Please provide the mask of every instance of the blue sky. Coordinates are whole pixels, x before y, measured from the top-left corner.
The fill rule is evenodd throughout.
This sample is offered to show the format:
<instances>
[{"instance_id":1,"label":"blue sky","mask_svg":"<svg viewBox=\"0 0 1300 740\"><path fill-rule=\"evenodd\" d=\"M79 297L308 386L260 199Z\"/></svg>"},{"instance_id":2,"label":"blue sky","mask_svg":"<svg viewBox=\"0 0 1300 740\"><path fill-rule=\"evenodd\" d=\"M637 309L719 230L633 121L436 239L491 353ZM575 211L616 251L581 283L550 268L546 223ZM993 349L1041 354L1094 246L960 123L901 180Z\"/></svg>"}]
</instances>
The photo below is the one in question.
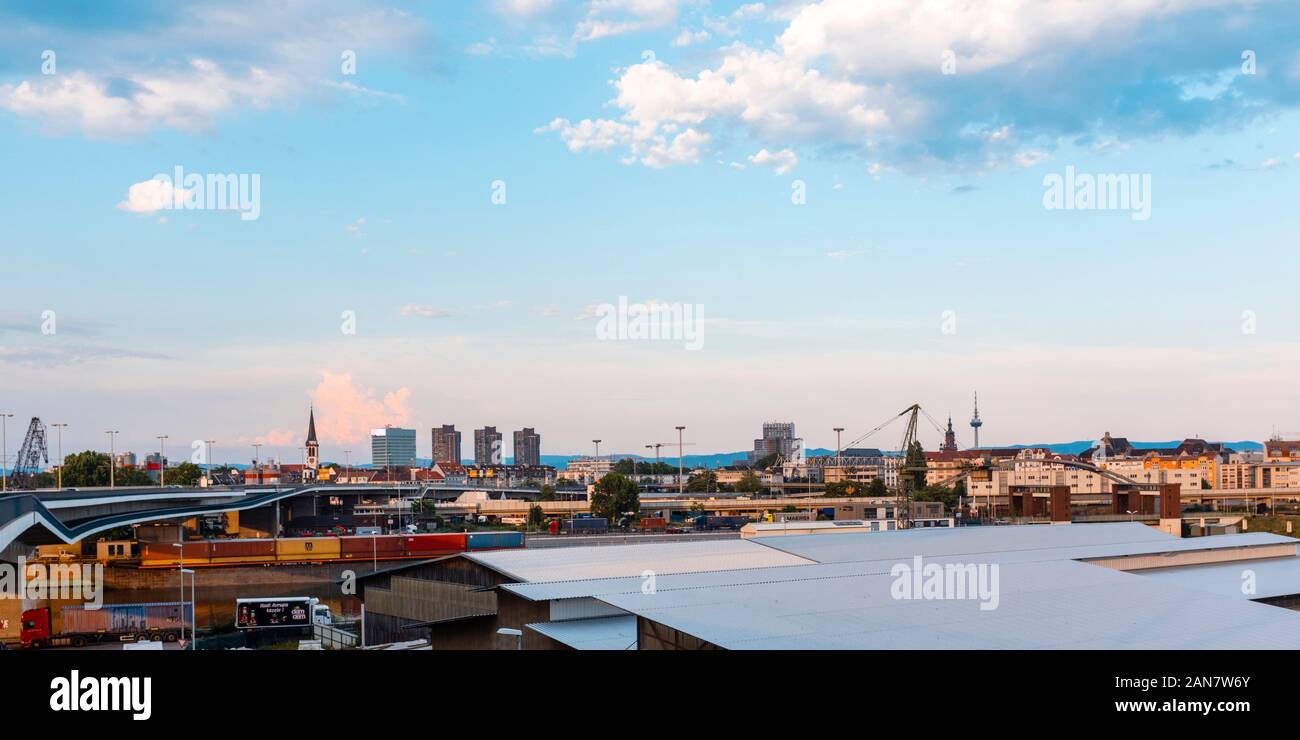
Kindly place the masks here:
<instances>
[{"instance_id":1,"label":"blue sky","mask_svg":"<svg viewBox=\"0 0 1300 740\"><path fill-rule=\"evenodd\" d=\"M417 427L425 456L430 425L537 427L547 454L587 451L596 436L605 450L636 451L686 424L698 450L743 449L766 419L794 420L810 445L832 446L834 425L855 436L912 402L962 421L978 388L989 444L1084 439L1109 431L1139 439L1264 437L1273 430L1300 432L1293 277L1300 162L1300 14L1283 2L960 3L935 15L911 2L722 3L699 0L505 0L485 3L7 4L0 16L0 193L7 205L0 354L11 440L30 415L67 423L64 450L104 446L104 429L122 429L121 446L143 451L165 432L178 457L189 440L217 438L218 459L246 460L256 440L293 461L313 401L328 457L366 448L364 430L387 422ZM132 210L131 187L180 165L189 173L257 173L262 187L258 219L204 210ZM705 344L599 341L591 307L619 299L702 305ZM1125 210L1063 211L1043 208L1044 176L1079 171L1151 175L1151 218L1139 222ZM356 52L356 74L342 74L341 54ZM42 334L42 311L54 311L57 332ZM341 333L343 311L356 315L356 334ZM55 51L54 74L42 74L43 51ZM505 183L506 203L493 205L493 182Z\"/></svg>"}]
</instances>

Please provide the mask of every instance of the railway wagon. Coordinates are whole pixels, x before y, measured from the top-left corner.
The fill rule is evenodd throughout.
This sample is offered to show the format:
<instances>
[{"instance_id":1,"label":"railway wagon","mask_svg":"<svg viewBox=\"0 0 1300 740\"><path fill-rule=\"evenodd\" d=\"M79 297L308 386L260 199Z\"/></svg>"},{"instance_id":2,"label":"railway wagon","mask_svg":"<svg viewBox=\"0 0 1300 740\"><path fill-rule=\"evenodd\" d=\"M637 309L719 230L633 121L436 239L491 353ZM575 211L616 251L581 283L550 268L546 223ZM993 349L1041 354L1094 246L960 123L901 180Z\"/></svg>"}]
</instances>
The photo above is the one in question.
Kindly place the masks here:
<instances>
[{"instance_id":1,"label":"railway wagon","mask_svg":"<svg viewBox=\"0 0 1300 740\"><path fill-rule=\"evenodd\" d=\"M193 541L185 542L183 551L174 543L140 543L140 568L161 568L245 565L278 563L330 562L377 559L388 560L436 557L470 551L497 549L523 548L525 539L522 532L480 532L464 533L393 535Z\"/></svg>"},{"instance_id":2,"label":"railway wagon","mask_svg":"<svg viewBox=\"0 0 1300 740\"><path fill-rule=\"evenodd\" d=\"M341 559L340 537L312 537L310 538L288 538L275 540L276 556L277 562L331 561Z\"/></svg>"}]
</instances>

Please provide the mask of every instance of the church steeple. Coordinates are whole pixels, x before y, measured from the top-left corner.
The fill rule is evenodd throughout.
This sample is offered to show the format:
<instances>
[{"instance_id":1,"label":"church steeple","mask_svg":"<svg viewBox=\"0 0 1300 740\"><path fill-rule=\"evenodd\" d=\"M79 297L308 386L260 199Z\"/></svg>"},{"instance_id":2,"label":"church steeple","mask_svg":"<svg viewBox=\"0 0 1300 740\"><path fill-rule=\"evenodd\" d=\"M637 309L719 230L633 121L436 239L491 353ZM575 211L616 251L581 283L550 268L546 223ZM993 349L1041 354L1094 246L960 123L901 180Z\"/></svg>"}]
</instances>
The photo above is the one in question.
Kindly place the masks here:
<instances>
[{"instance_id":1,"label":"church steeple","mask_svg":"<svg viewBox=\"0 0 1300 740\"><path fill-rule=\"evenodd\" d=\"M319 447L314 420L314 406L309 412L309 423L306 442L306 468L313 470L317 470L319 465Z\"/></svg>"},{"instance_id":2,"label":"church steeple","mask_svg":"<svg viewBox=\"0 0 1300 740\"><path fill-rule=\"evenodd\" d=\"M958 451L952 420L950 414L944 437L944 441L940 448L940 451L947 452L954 452Z\"/></svg>"}]
</instances>

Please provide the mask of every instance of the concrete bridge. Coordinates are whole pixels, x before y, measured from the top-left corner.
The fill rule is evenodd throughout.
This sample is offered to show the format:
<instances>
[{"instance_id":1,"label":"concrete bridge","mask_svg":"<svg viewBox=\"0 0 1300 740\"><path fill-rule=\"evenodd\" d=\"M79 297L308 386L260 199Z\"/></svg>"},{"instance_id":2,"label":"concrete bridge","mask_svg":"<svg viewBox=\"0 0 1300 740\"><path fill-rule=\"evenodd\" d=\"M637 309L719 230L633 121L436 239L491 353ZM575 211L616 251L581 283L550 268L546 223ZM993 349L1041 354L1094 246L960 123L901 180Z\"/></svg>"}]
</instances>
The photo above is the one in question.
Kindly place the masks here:
<instances>
[{"instance_id":1,"label":"concrete bridge","mask_svg":"<svg viewBox=\"0 0 1300 740\"><path fill-rule=\"evenodd\" d=\"M504 489L407 483L392 485L344 485L327 483L290 487L251 486L247 487L177 488L110 488L47 490L11 493L0 496L0 559L12 561L36 544L70 543L111 529L134 524L190 518L201 515L253 509L300 497L355 495L383 496L394 495L407 499L455 500L467 492L482 492L487 500L513 497L537 499L538 489Z\"/></svg>"}]
</instances>

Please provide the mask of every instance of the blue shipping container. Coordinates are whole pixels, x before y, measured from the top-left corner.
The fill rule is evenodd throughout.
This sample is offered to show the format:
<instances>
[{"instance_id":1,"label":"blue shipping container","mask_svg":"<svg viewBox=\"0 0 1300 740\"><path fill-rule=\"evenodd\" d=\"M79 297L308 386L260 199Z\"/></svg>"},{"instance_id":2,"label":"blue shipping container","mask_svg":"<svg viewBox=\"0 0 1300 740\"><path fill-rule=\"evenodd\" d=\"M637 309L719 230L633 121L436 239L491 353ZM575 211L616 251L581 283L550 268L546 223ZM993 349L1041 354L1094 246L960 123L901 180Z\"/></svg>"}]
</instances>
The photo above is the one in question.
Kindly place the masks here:
<instances>
[{"instance_id":1,"label":"blue shipping container","mask_svg":"<svg viewBox=\"0 0 1300 740\"><path fill-rule=\"evenodd\" d=\"M522 532L480 532L467 534L467 549L472 551L488 549L521 548L524 544L524 536Z\"/></svg>"}]
</instances>

